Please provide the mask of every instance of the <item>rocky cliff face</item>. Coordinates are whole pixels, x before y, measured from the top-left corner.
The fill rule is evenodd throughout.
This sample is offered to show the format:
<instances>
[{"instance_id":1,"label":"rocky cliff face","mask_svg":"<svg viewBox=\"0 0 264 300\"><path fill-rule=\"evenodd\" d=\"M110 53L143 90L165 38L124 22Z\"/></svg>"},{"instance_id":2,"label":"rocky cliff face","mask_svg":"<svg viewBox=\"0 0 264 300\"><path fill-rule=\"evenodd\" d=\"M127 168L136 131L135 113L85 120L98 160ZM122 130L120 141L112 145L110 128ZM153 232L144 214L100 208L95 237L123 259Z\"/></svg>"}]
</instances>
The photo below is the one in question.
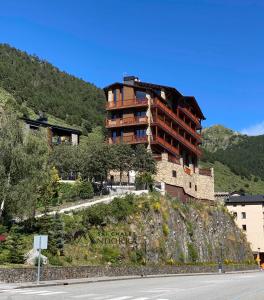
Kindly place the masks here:
<instances>
[{"instance_id":1,"label":"rocky cliff face","mask_svg":"<svg viewBox=\"0 0 264 300\"><path fill-rule=\"evenodd\" d=\"M193 202L188 204L183 204L174 199L160 197L153 204L154 209L152 210L140 220L131 223L130 229L141 237L143 233L146 237L146 245L147 261L152 262L160 261L169 263L178 262L186 263L191 262L216 262L222 256L223 260L235 262L243 262L252 259L252 253L243 233L237 228L232 218L223 207L212 207L205 204L197 203Z\"/></svg>"},{"instance_id":2,"label":"rocky cliff face","mask_svg":"<svg viewBox=\"0 0 264 300\"><path fill-rule=\"evenodd\" d=\"M93 225L89 230L88 239L82 242L85 246L85 252L81 251L80 243L73 242L65 246L65 255L72 255L73 263L77 255L80 263L84 258L87 263L106 263L167 264L190 263L217 263L221 256L224 262L244 263L253 260L252 253L244 235L236 226L233 219L224 207L214 207L204 203L194 202L184 204L176 199L161 196L157 193L147 196L133 197L133 213L129 214L124 218L105 215L102 225ZM95 214L87 211L90 220L96 220ZM124 211L121 203L127 199L123 198L116 207ZM107 212L108 208L99 206L95 209ZM109 206L117 204L110 203Z\"/></svg>"}]
</instances>

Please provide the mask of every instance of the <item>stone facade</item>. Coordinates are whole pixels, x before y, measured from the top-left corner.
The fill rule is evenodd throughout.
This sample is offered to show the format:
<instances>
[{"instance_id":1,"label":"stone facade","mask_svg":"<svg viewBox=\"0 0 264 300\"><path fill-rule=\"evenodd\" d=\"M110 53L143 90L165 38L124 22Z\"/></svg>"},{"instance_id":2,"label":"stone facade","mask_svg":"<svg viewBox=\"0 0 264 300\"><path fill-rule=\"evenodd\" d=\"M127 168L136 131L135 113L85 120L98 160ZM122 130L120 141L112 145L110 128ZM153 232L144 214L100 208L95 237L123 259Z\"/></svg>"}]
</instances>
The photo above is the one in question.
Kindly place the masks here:
<instances>
[{"instance_id":1,"label":"stone facade","mask_svg":"<svg viewBox=\"0 0 264 300\"><path fill-rule=\"evenodd\" d=\"M175 188L182 188L185 194L189 195L192 198L203 200L214 200L214 173L212 168L207 175L200 175L200 169L191 165L188 168L182 165L182 160L179 164L168 161L168 154L164 153L161 160L157 164L157 174L155 178L156 181L165 183L165 191L166 189L166 184L171 186L175 186Z\"/></svg>"},{"instance_id":2,"label":"stone facade","mask_svg":"<svg viewBox=\"0 0 264 300\"><path fill-rule=\"evenodd\" d=\"M41 271L41 281L56 280L62 280L84 278L100 277L133 276L168 274L200 273L213 272L218 272L218 265L212 265L206 266L204 265L185 265L181 266L122 266L118 267L106 266L91 266L69 267L44 267ZM37 268L22 268L10 269L4 268L0 270L0 282L12 283L23 282L32 282L36 281L37 272ZM224 267L224 271L231 271L254 270L258 269L258 265L228 265Z\"/></svg>"},{"instance_id":3,"label":"stone facade","mask_svg":"<svg viewBox=\"0 0 264 300\"><path fill-rule=\"evenodd\" d=\"M182 200L186 200L189 198L193 198L201 200L208 200L213 201L215 200L214 185L214 173L213 168L204 170L205 169L200 169L191 165L188 167L183 166L181 158L179 165L178 163L170 162L167 153L162 153L161 160L157 162L157 173L155 176L155 181L161 183L162 189L168 193L172 196L180 198ZM122 177L122 183L134 183L136 174L130 172L129 176L125 171ZM119 172L111 171L109 178L114 182L119 182L120 178Z\"/></svg>"}]
</instances>

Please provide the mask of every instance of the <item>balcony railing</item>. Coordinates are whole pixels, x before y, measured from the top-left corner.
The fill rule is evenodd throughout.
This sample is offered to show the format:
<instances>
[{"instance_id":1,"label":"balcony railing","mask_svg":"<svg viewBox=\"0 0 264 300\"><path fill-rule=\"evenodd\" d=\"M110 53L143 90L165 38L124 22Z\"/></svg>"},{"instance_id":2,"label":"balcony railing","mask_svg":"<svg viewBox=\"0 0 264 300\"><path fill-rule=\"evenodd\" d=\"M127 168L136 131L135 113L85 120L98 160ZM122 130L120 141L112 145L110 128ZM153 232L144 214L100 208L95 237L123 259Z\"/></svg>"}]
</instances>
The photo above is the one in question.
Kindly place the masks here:
<instances>
[{"instance_id":1,"label":"balcony railing","mask_svg":"<svg viewBox=\"0 0 264 300\"><path fill-rule=\"evenodd\" d=\"M132 136L126 136L113 138L109 138L109 143L112 144L126 143L130 144L139 143L146 143L147 141L147 136L141 137L139 137L135 135L130 135Z\"/></svg>"},{"instance_id":2,"label":"balcony railing","mask_svg":"<svg viewBox=\"0 0 264 300\"><path fill-rule=\"evenodd\" d=\"M166 132L167 132L176 139L199 156L201 156L202 152L198 147L192 144L182 136L178 133L172 128L169 126L162 120L158 118L154 118L154 122L159 126Z\"/></svg>"},{"instance_id":3,"label":"balcony railing","mask_svg":"<svg viewBox=\"0 0 264 300\"><path fill-rule=\"evenodd\" d=\"M175 147L162 138L158 136L153 136L153 143L157 143L161 145L163 147L168 148L166 149L174 154L180 155L179 154L179 150Z\"/></svg>"},{"instance_id":4,"label":"balcony railing","mask_svg":"<svg viewBox=\"0 0 264 300\"><path fill-rule=\"evenodd\" d=\"M148 99L144 98L145 99L139 99L133 98L135 99L127 99L122 101L118 101L114 102L115 101L107 102L106 105L106 109L116 109L120 108L140 106L144 106L148 105Z\"/></svg>"},{"instance_id":5,"label":"balcony railing","mask_svg":"<svg viewBox=\"0 0 264 300\"><path fill-rule=\"evenodd\" d=\"M192 112L190 112L187 108L183 107L178 106L180 107L178 108L190 118L198 125L200 125L200 123L199 119L195 116L194 116Z\"/></svg>"},{"instance_id":6,"label":"balcony railing","mask_svg":"<svg viewBox=\"0 0 264 300\"><path fill-rule=\"evenodd\" d=\"M187 124L182 120L169 108L159 100L157 99L154 100L154 105L155 105L161 109L162 110L177 123L190 134L194 137L199 141L201 141L201 135L199 134L194 130Z\"/></svg>"},{"instance_id":7,"label":"balcony railing","mask_svg":"<svg viewBox=\"0 0 264 300\"><path fill-rule=\"evenodd\" d=\"M134 125L147 124L148 119L146 118L148 117L124 117L126 118L121 118L113 120L111 119L106 120L106 126L107 128L118 127L130 125Z\"/></svg>"}]
</instances>

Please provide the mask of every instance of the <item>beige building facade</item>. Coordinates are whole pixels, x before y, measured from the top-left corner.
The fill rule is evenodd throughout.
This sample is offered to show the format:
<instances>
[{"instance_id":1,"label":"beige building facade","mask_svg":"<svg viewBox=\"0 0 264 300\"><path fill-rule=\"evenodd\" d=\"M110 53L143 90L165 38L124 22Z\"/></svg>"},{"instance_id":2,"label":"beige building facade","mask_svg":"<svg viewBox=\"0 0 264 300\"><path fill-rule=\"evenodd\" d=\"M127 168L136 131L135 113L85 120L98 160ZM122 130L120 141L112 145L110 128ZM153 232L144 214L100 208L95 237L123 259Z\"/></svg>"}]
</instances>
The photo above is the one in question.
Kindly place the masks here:
<instances>
[{"instance_id":1,"label":"beige building facade","mask_svg":"<svg viewBox=\"0 0 264 300\"><path fill-rule=\"evenodd\" d=\"M260 254L261 263L264 263L264 195L257 195L253 196L247 195L242 196L238 195L237 196L233 196L226 200L225 204L228 210L234 217L234 219L239 228L246 234L248 242L250 243L252 250L255 255Z\"/></svg>"}]
</instances>

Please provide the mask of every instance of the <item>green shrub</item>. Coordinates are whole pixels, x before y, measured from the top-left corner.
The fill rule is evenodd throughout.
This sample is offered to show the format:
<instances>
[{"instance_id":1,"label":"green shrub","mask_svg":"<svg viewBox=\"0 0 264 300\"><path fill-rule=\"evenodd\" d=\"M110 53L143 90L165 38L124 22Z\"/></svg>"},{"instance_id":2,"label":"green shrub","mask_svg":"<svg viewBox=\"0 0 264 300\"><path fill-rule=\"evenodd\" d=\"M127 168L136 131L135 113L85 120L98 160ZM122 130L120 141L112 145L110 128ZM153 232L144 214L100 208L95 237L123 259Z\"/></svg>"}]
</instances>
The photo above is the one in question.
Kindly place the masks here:
<instances>
[{"instance_id":1,"label":"green shrub","mask_svg":"<svg viewBox=\"0 0 264 300\"><path fill-rule=\"evenodd\" d=\"M154 178L152 174L148 172L144 172L135 178L135 183L136 189L150 189L148 190L153 191L154 179Z\"/></svg>"},{"instance_id":2,"label":"green shrub","mask_svg":"<svg viewBox=\"0 0 264 300\"><path fill-rule=\"evenodd\" d=\"M130 260L134 263L139 264L137 263L142 263L144 260L144 255L142 250L137 249L136 251L131 252L130 256Z\"/></svg>"},{"instance_id":3,"label":"green shrub","mask_svg":"<svg viewBox=\"0 0 264 300\"><path fill-rule=\"evenodd\" d=\"M187 231L190 237L192 237L194 233L193 226L193 224L191 222L187 221L186 223Z\"/></svg>"},{"instance_id":4,"label":"green shrub","mask_svg":"<svg viewBox=\"0 0 264 300\"><path fill-rule=\"evenodd\" d=\"M65 183L60 183L59 188L58 186L58 191L60 199L66 200L79 199L77 198L85 199L89 199L93 197L94 193L92 185L89 181L77 181L73 184Z\"/></svg>"},{"instance_id":5,"label":"green shrub","mask_svg":"<svg viewBox=\"0 0 264 300\"><path fill-rule=\"evenodd\" d=\"M179 261L180 263L184 263L185 261L185 256L183 252L181 251L180 250L179 257Z\"/></svg>"},{"instance_id":6,"label":"green shrub","mask_svg":"<svg viewBox=\"0 0 264 300\"><path fill-rule=\"evenodd\" d=\"M23 242L22 235L20 234L18 226L13 226L8 236L5 245L6 243L6 249L9 250L8 258L8 262L18 264L24 263L24 246L25 246Z\"/></svg>"},{"instance_id":7,"label":"green shrub","mask_svg":"<svg viewBox=\"0 0 264 300\"><path fill-rule=\"evenodd\" d=\"M63 261L59 256L53 255L48 255L49 264L57 266L62 266L64 265Z\"/></svg>"},{"instance_id":8,"label":"green shrub","mask_svg":"<svg viewBox=\"0 0 264 300\"><path fill-rule=\"evenodd\" d=\"M58 193L60 198L65 199L71 199L73 196L74 184L64 183L60 183L58 187Z\"/></svg>"},{"instance_id":9,"label":"green shrub","mask_svg":"<svg viewBox=\"0 0 264 300\"><path fill-rule=\"evenodd\" d=\"M111 202L110 207L111 211L111 215L117 219L119 221L125 220L126 218L127 217L132 214L136 211L136 207L134 204L134 196L131 194L128 195L122 198L116 198Z\"/></svg>"},{"instance_id":10,"label":"green shrub","mask_svg":"<svg viewBox=\"0 0 264 300\"><path fill-rule=\"evenodd\" d=\"M100 225L104 222L105 218L109 215L109 205L101 203L90 207L83 212L83 222L85 226L96 225Z\"/></svg>"},{"instance_id":11,"label":"green shrub","mask_svg":"<svg viewBox=\"0 0 264 300\"><path fill-rule=\"evenodd\" d=\"M67 263L71 264L73 260L72 256L65 256L65 258L64 258Z\"/></svg>"},{"instance_id":12,"label":"green shrub","mask_svg":"<svg viewBox=\"0 0 264 300\"><path fill-rule=\"evenodd\" d=\"M188 249L188 253L190 261L193 262L197 262L198 258L198 253L193 243L188 243L187 245Z\"/></svg>"},{"instance_id":13,"label":"green shrub","mask_svg":"<svg viewBox=\"0 0 264 300\"><path fill-rule=\"evenodd\" d=\"M83 181L80 183L79 190L79 197L82 199L89 199L93 197L94 193L92 185L89 181Z\"/></svg>"},{"instance_id":14,"label":"green shrub","mask_svg":"<svg viewBox=\"0 0 264 300\"><path fill-rule=\"evenodd\" d=\"M158 213L160 211L161 205L159 202L155 202L153 205L153 208L156 213Z\"/></svg>"},{"instance_id":15,"label":"green shrub","mask_svg":"<svg viewBox=\"0 0 264 300\"><path fill-rule=\"evenodd\" d=\"M169 232L169 228L167 224L163 223L162 226L163 234L166 236L168 236Z\"/></svg>"},{"instance_id":16,"label":"green shrub","mask_svg":"<svg viewBox=\"0 0 264 300\"><path fill-rule=\"evenodd\" d=\"M107 247L103 247L102 252L102 258L103 262L107 262L116 263L118 262L120 257L120 253L119 249Z\"/></svg>"},{"instance_id":17,"label":"green shrub","mask_svg":"<svg viewBox=\"0 0 264 300\"><path fill-rule=\"evenodd\" d=\"M9 251L6 249L2 249L0 246L0 264L4 264L9 262Z\"/></svg>"}]
</instances>

